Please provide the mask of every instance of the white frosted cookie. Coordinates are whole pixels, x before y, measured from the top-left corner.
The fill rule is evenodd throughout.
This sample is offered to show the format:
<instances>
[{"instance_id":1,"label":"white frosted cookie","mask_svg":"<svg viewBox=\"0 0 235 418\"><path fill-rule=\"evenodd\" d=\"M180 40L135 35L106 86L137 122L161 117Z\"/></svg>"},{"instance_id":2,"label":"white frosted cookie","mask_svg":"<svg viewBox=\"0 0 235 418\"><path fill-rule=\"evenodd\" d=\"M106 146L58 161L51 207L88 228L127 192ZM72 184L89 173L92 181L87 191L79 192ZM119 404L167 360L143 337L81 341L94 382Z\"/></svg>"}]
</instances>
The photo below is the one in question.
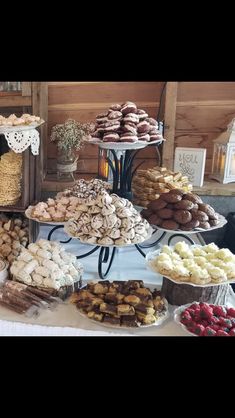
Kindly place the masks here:
<instances>
[{"instance_id":1,"label":"white frosted cookie","mask_svg":"<svg viewBox=\"0 0 235 418\"><path fill-rule=\"evenodd\" d=\"M114 240L107 236L103 236L105 237L98 239L98 244L106 246L104 245L112 245L114 244Z\"/></svg>"},{"instance_id":2,"label":"white frosted cookie","mask_svg":"<svg viewBox=\"0 0 235 418\"><path fill-rule=\"evenodd\" d=\"M115 240L115 245L121 246L124 245L130 245L132 243L130 239L123 237L121 237Z\"/></svg>"},{"instance_id":3,"label":"white frosted cookie","mask_svg":"<svg viewBox=\"0 0 235 418\"><path fill-rule=\"evenodd\" d=\"M93 215L91 218L91 227L97 230L98 229L102 227L104 222L104 218L99 212L97 215Z\"/></svg>"},{"instance_id":4,"label":"white frosted cookie","mask_svg":"<svg viewBox=\"0 0 235 418\"><path fill-rule=\"evenodd\" d=\"M117 217L115 213L108 215L103 218L103 227L109 229L114 228L112 227L116 227Z\"/></svg>"},{"instance_id":5,"label":"white frosted cookie","mask_svg":"<svg viewBox=\"0 0 235 418\"><path fill-rule=\"evenodd\" d=\"M135 232L136 233L134 228L132 228L128 230L124 228L121 228L120 232L121 234L121 236L125 237L131 240L133 240L135 236Z\"/></svg>"},{"instance_id":6,"label":"white frosted cookie","mask_svg":"<svg viewBox=\"0 0 235 418\"><path fill-rule=\"evenodd\" d=\"M129 217L131 218L122 218L121 220L121 224L123 228L128 229L133 228L135 224L135 221L133 217Z\"/></svg>"},{"instance_id":7,"label":"white frosted cookie","mask_svg":"<svg viewBox=\"0 0 235 418\"><path fill-rule=\"evenodd\" d=\"M109 205L104 205L101 210L102 215L107 216L105 215L109 215L115 212L115 206L111 204L107 204Z\"/></svg>"}]
</instances>

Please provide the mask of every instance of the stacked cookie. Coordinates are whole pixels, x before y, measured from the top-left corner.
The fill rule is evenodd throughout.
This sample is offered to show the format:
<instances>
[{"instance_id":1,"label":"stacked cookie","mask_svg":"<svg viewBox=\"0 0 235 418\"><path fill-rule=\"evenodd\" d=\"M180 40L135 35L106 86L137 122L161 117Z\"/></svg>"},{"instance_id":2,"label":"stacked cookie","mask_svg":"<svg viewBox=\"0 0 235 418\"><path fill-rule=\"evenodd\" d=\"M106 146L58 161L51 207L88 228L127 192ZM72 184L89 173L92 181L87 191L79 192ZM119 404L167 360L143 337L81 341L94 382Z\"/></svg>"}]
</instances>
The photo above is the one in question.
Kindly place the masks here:
<instances>
[{"instance_id":1,"label":"stacked cookie","mask_svg":"<svg viewBox=\"0 0 235 418\"><path fill-rule=\"evenodd\" d=\"M99 179L92 179L90 180L78 179L73 186L57 194L56 198L58 199L62 197L71 197L73 196L78 198L80 203L88 204L93 201L94 203L97 198L97 196L101 191L106 190L106 191L110 190L112 186L109 183Z\"/></svg>"},{"instance_id":2,"label":"stacked cookie","mask_svg":"<svg viewBox=\"0 0 235 418\"><path fill-rule=\"evenodd\" d=\"M153 200L157 199L161 193L166 193L173 189L181 189L187 192L192 190L192 186L189 182L187 176L185 176L180 172L174 172L163 167L156 166L150 169L144 170L138 170L132 182L132 188L134 196L134 203L141 206L145 207Z\"/></svg>"},{"instance_id":3,"label":"stacked cookie","mask_svg":"<svg viewBox=\"0 0 235 418\"><path fill-rule=\"evenodd\" d=\"M67 288L74 291L74 287L77 288L82 276L83 268L80 262L77 261L76 256L70 253L66 252L62 246L56 242L41 239L36 243L31 243L27 249L23 248L17 259L13 263L10 269L10 271L14 279L28 285L44 289L53 289L57 291Z\"/></svg>"},{"instance_id":4,"label":"stacked cookie","mask_svg":"<svg viewBox=\"0 0 235 418\"><path fill-rule=\"evenodd\" d=\"M186 193L182 190L178 189L173 189L166 193L161 194L159 198L151 202L147 205L147 209L141 210L141 215L148 220L150 224L165 228L163 229L190 231L196 228L209 229L213 226L216 226L219 222L219 216L211 206L203 203L202 199L199 196L192 193Z\"/></svg>"},{"instance_id":5,"label":"stacked cookie","mask_svg":"<svg viewBox=\"0 0 235 418\"><path fill-rule=\"evenodd\" d=\"M22 247L26 247L29 239L28 222L27 220L18 215L17 217L10 218L4 214L0 214L0 255L7 260L10 264L16 259L20 252Z\"/></svg>"},{"instance_id":6,"label":"stacked cookie","mask_svg":"<svg viewBox=\"0 0 235 418\"><path fill-rule=\"evenodd\" d=\"M143 141L148 142L162 139L162 135L158 129L158 122L152 118L142 109L138 109L135 103L129 101L122 104L115 104L110 107L108 111L100 114L96 117L95 131L91 134L91 139L99 141L110 142L128 142L133 143L139 141Z\"/></svg>"},{"instance_id":7,"label":"stacked cookie","mask_svg":"<svg viewBox=\"0 0 235 418\"><path fill-rule=\"evenodd\" d=\"M96 203L89 206L84 205L82 210L76 213L76 219L70 220L65 226L65 231L73 237L78 238L85 243L93 244L123 246L143 242L149 234L150 226L148 222L140 216L140 214L136 211L131 202L114 194L109 195L106 191L102 191L99 195Z\"/></svg>"},{"instance_id":8,"label":"stacked cookie","mask_svg":"<svg viewBox=\"0 0 235 418\"><path fill-rule=\"evenodd\" d=\"M166 315L167 311L166 301L156 289L153 291L145 287L142 280L116 281L111 282L107 281L91 282L85 288L81 289L76 293L71 296L71 302L76 304L77 308L89 318L98 321L118 326L135 327L152 324Z\"/></svg>"},{"instance_id":9,"label":"stacked cookie","mask_svg":"<svg viewBox=\"0 0 235 418\"><path fill-rule=\"evenodd\" d=\"M40 117L28 114L22 114L22 116L18 117L14 114L12 114L8 117L7 118L1 115L0 116L0 126L18 126L34 124L38 123L41 121L42 121Z\"/></svg>"},{"instance_id":10,"label":"stacked cookie","mask_svg":"<svg viewBox=\"0 0 235 418\"><path fill-rule=\"evenodd\" d=\"M31 206L27 209L26 213L29 217L45 223L50 222L65 222L80 215L80 212L84 210L84 207L93 205L97 202L98 196L101 191L109 190L110 186L107 182L102 181L98 179L93 179L89 181L81 179L76 182L74 186L69 189L67 189L63 192L58 193L55 199L48 198L46 202L39 202L36 206Z\"/></svg>"}]
</instances>

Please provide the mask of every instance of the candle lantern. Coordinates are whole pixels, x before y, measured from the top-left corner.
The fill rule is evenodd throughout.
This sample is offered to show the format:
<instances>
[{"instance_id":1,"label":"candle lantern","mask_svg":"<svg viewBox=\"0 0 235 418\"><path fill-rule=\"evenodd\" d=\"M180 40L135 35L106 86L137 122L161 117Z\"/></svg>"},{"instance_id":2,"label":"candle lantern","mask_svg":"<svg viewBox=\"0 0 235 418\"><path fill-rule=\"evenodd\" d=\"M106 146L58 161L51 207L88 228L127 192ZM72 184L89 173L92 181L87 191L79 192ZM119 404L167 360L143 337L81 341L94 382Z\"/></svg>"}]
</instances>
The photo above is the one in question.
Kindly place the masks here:
<instances>
[{"instance_id":1,"label":"candle lantern","mask_svg":"<svg viewBox=\"0 0 235 418\"><path fill-rule=\"evenodd\" d=\"M224 184L232 182L235 182L235 117L228 126L227 131L223 132L220 136L213 141L214 143L213 153L212 172L210 178L214 179Z\"/></svg>"}]
</instances>

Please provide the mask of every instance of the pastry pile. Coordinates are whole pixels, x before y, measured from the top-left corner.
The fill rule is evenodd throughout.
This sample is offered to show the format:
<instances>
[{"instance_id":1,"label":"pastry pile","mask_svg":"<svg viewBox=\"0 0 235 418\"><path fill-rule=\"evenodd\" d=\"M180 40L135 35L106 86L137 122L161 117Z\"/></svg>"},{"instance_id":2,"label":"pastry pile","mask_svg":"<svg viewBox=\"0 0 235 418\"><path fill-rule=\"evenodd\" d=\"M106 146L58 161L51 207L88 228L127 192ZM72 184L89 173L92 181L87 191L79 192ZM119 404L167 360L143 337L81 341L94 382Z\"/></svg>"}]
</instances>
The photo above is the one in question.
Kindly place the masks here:
<instances>
[{"instance_id":1,"label":"pastry pile","mask_svg":"<svg viewBox=\"0 0 235 418\"><path fill-rule=\"evenodd\" d=\"M204 285L210 283L221 283L235 279L235 255L228 249L220 249L213 243L203 246L191 247L183 241L177 243L173 248L166 245L162 247L160 254L152 257L148 262L149 266L155 271L174 280L181 282L190 282L199 285Z\"/></svg>"},{"instance_id":2,"label":"pastry pile","mask_svg":"<svg viewBox=\"0 0 235 418\"><path fill-rule=\"evenodd\" d=\"M203 203L202 199L197 195L190 192L186 194L183 190L177 189L173 189L166 193L162 193L158 199L152 201L147 205L147 209L141 210L141 215L151 224L161 227L165 229L174 230L190 231L196 228L209 229L219 223L219 216L211 206Z\"/></svg>"},{"instance_id":3,"label":"pastry pile","mask_svg":"<svg viewBox=\"0 0 235 418\"><path fill-rule=\"evenodd\" d=\"M65 226L65 231L73 237L78 238L84 243L104 245L111 245L120 246L133 244L143 242L149 234L150 224L144 219L143 219L134 207L131 202L114 194L109 195L106 191L101 191L95 204L88 206L84 205L82 209L76 212L76 218L70 220Z\"/></svg>"},{"instance_id":4,"label":"pastry pile","mask_svg":"<svg viewBox=\"0 0 235 418\"><path fill-rule=\"evenodd\" d=\"M41 121L41 119L40 117L28 114L22 114L22 116L18 117L14 114L12 114L8 117L7 118L1 115L0 116L0 126L18 126L35 124Z\"/></svg>"},{"instance_id":5,"label":"pastry pile","mask_svg":"<svg viewBox=\"0 0 235 418\"><path fill-rule=\"evenodd\" d=\"M86 204L90 205L91 203L95 203L98 195L101 191L106 190L106 191L110 190L112 186L109 183L99 179L92 179L90 180L78 179L73 186L57 194L57 200L61 197L71 197L73 196L79 198L78 202L82 204Z\"/></svg>"},{"instance_id":6,"label":"pastry pile","mask_svg":"<svg viewBox=\"0 0 235 418\"><path fill-rule=\"evenodd\" d=\"M148 142L163 139L158 127L158 122L147 114L145 110L138 109L136 104L128 101L122 104L115 104L110 107L108 111L100 114L96 117L95 131L91 135L91 139L106 142L128 142L133 143L139 141L143 141Z\"/></svg>"},{"instance_id":7,"label":"pastry pile","mask_svg":"<svg viewBox=\"0 0 235 418\"><path fill-rule=\"evenodd\" d=\"M1 213L0 216L0 255L7 260L10 264L16 259L20 252L22 247L26 247L28 243L29 239L28 234L29 234L28 227L28 220L24 219L19 216L11 218L11 219L7 216Z\"/></svg>"},{"instance_id":8,"label":"pastry pile","mask_svg":"<svg viewBox=\"0 0 235 418\"><path fill-rule=\"evenodd\" d=\"M181 189L186 192L192 191L192 186L189 182L187 176L185 176L180 172L174 172L163 167L157 166L150 169L144 170L138 170L132 181L132 188L134 196L134 200L135 204L145 207L153 200L157 199L161 193L166 193L173 189Z\"/></svg>"},{"instance_id":9,"label":"pastry pile","mask_svg":"<svg viewBox=\"0 0 235 418\"><path fill-rule=\"evenodd\" d=\"M161 293L156 290L152 291L145 287L142 280L116 281L111 282L107 280L105 281L91 282L84 288L73 294L70 299L72 303L76 304L77 308L89 318L100 322L107 323L112 325L130 327L135 327L154 324L159 319L166 315L167 311L166 301L161 297Z\"/></svg>"},{"instance_id":10,"label":"pastry pile","mask_svg":"<svg viewBox=\"0 0 235 418\"><path fill-rule=\"evenodd\" d=\"M65 286L70 286L74 287L75 283L80 282L83 271L83 268L81 262L77 261L76 256L70 253L66 252L64 248L57 242L40 239L38 242L29 244L27 249L22 249L20 254L11 266L10 270L14 280L21 282L27 285L34 286L39 288L52 289L58 290Z\"/></svg>"},{"instance_id":11,"label":"pastry pile","mask_svg":"<svg viewBox=\"0 0 235 418\"><path fill-rule=\"evenodd\" d=\"M74 218L76 219L80 216L81 212L86 210L88 206L98 203L99 192L108 190L110 187L109 183L96 179L88 181L82 179L77 181L73 187L57 194L55 198L56 199L48 198L46 202L40 202L34 206L30 206L27 210L26 214L32 218L44 223L51 222L62 222L62 223Z\"/></svg>"}]
</instances>

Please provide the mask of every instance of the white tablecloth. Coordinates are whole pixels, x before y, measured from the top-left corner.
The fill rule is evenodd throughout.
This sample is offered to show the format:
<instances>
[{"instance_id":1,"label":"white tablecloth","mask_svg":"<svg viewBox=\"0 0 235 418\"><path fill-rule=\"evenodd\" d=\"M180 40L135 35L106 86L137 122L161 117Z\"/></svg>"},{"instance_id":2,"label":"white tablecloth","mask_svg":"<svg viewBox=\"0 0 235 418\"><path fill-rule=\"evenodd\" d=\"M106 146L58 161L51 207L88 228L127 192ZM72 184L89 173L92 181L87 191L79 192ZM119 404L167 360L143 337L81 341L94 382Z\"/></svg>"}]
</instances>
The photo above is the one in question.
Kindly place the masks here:
<instances>
[{"instance_id":1,"label":"white tablecloth","mask_svg":"<svg viewBox=\"0 0 235 418\"><path fill-rule=\"evenodd\" d=\"M162 325L139 329L117 329L105 327L91 321L86 318L81 317L75 306L68 303L62 303L56 307L54 311L48 310L44 310L38 318L27 318L0 306L0 336L128 336L187 336L188 334L178 325L173 320L173 315L174 307L169 306L170 316ZM117 249L116 255L108 278L110 280L118 280L141 279L147 284L151 286L161 287L162 277L147 269L145 264L145 260L134 247L129 247ZM98 251L88 257L80 260L84 266L84 280L99 279L97 271L98 259ZM69 244L64 244L66 249L78 255L82 254L93 248L91 246L85 245L76 240L72 240ZM64 240L67 238L62 229L57 231L53 234L52 239L57 240ZM42 225L40 231L40 238L46 238L51 227ZM235 306L235 302L231 298L231 306ZM157 232L154 239L160 234ZM155 249L148 249L147 252ZM164 244L167 238L165 237Z\"/></svg>"}]
</instances>

